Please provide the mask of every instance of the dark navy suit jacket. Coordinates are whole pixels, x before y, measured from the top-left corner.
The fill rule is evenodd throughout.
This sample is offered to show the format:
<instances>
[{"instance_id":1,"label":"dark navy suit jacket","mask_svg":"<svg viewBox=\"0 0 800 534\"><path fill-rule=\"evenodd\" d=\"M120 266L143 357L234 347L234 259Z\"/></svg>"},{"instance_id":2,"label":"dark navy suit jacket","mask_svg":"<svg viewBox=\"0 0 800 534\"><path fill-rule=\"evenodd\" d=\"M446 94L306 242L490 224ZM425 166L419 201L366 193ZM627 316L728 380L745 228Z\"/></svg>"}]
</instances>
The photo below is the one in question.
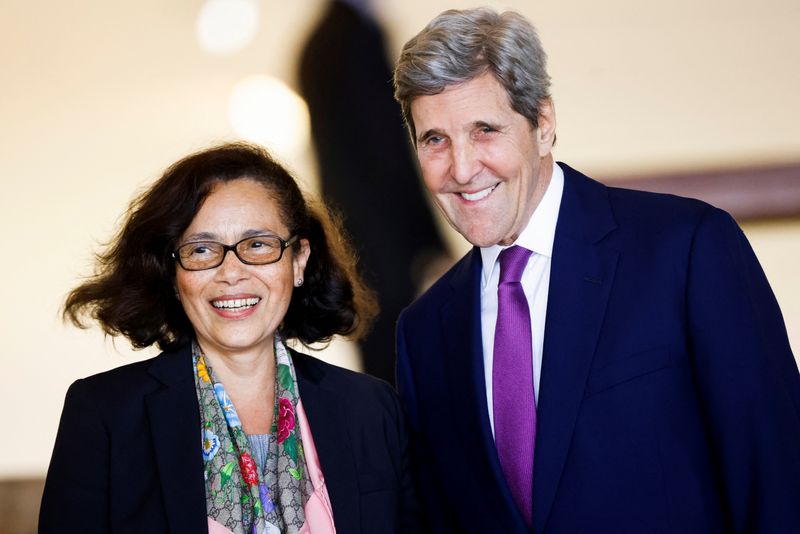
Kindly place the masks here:
<instances>
[{"instance_id":1,"label":"dark navy suit jacket","mask_svg":"<svg viewBox=\"0 0 800 534\"><path fill-rule=\"evenodd\" d=\"M195 533L208 532L199 417L189 346L173 353L164 353L153 359L129 365L76 382L69 389L47 478L40 514L40 532ZM311 357L292 351L301 397L311 428L332 505L337 533L416 532L418 515L406 462L407 441L400 407L392 388L385 382L330 365Z\"/></svg>"},{"instance_id":2,"label":"dark navy suit jacket","mask_svg":"<svg viewBox=\"0 0 800 534\"><path fill-rule=\"evenodd\" d=\"M749 243L729 215L700 201L606 187L562 164L566 178L553 249L539 397L533 495L534 533L704 533L731 532L800 533L800 379L776 300ZM475 248L401 315L398 325L398 388L410 418L414 474L434 532L528 533L515 507L500 469L488 419L480 328L481 253Z\"/></svg>"}]
</instances>

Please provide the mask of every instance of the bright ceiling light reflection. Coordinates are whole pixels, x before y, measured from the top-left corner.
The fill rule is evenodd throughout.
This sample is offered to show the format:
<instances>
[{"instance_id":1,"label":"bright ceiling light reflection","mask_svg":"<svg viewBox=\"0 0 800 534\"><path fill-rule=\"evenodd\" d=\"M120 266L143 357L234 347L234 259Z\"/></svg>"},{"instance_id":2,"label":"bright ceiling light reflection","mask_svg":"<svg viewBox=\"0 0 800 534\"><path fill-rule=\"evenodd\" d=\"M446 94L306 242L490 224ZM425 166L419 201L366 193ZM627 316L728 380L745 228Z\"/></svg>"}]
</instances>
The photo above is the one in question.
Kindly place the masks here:
<instances>
[{"instance_id":1,"label":"bright ceiling light reflection","mask_svg":"<svg viewBox=\"0 0 800 534\"><path fill-rule=\"evenodd\" d=\"M259 26L259 16L257 0L207 0L198 15L196 27L197 37L202 48L208 52L215 54L229 54L239 51L249 44L255 36Z\"/></svg>"},{"instance_id":2,"label":"bright ceiling light reflection","mask_svg":"<svg viewBox=\"0 0 800 534\"><path fill-rule=\"evenodd\" d=\"M293 160L302 154L309 142L310 124L309 114L305 101L280 80L264 75L255 75L242 80L234 87L229 100L229 117L232 127L239 137L264 145L281 159Z\"/></svg>"}]
</instances>

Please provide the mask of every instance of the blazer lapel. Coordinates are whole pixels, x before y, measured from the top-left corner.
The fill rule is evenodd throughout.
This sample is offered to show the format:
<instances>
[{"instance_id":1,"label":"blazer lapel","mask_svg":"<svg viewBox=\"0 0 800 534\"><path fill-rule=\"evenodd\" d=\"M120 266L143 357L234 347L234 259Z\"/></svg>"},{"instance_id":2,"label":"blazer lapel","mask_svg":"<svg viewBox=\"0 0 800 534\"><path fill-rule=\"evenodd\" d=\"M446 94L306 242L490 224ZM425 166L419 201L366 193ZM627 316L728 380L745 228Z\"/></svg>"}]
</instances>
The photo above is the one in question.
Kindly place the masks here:
<instances>
[{"instance_id":1,"label":"blazer lapel","mask_svg":"<svg viewBox=\"0 0 800 534\"><path fill-rule=\"evenodd\" d=\"M544 532L565 462L613 281L618 255L600 242L615 226L605 187L562 164L565 172L565 184L554 243L544 341L543 364L537 412L537 435L534 476L534 533Z\"/></svg>"},{"instance_id":2,"label":"blazer lapel","mask_svg":"<svg viewBox=\"0 0 800 534\"><path fill-rule=\"evenodd\" d=\"M461 263L461 269L451 278L452 298L443 305L440 312L441 326L445 342L444 356L449 396L453 403L453 412L462 433L465 450L468 454L469 470L477 480L473 487L483 488L481 495L482 514L491 518L497 532L523 532L527 530L512 498L500 466L489 421L482 350L480 303L480 282L482 259L478 248L474 248Z\"/></svg>"},{"instance_id":3,"label":"blazer lapel","mask_svg":"<svg viewBox=\"0 0 800 534\"><path fill-rule=\"evenodd\" d=\"M319 386L321 377L315 369L303 364L303 356L292 351L301 396L323 472L333 511L336 530L340 532L353 533L361 533L360 516L361 518L357 468L353 454L354 449L346 429L345 415L337 393Z\"/></svg>"},{"instance_id":4,"label":"blazer lapel","mask_svg":"<svg viewBox=\"0 0 800 534\"><path fill-rule=\"evenodd\" d=\"M169 526L172 532L205 532L207 528L207 518L201 447L199 408L197 402L192 371L190 346L186 346L175 353L165 353L153 361L148 372L165 386L148 396L146 402L153 439L153 443Z\"/></svg>"}]
</instances>

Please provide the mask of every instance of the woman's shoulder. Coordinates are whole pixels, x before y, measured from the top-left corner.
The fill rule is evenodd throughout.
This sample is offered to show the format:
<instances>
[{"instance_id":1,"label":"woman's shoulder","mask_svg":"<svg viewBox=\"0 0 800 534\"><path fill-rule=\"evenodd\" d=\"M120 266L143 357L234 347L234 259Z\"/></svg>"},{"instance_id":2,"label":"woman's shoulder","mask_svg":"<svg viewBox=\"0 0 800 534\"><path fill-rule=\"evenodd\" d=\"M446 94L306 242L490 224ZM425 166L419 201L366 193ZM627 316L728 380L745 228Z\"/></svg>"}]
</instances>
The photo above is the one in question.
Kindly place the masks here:
<instances>
[{"instance_id":1,"label":"woman's shoulder","mask_svg":"<svg viewBox=\"0 0 800 534\"><path fill-rule=\"evenodd\" d=\"M120 366L100 373L76 380L69 388L68 396L88 397L97 401L117 402L126 398L140 397L158 389L162 384L191 378L190 353L186 350L181 349L171 352L163 352L154 357Z\"/></svg>"},{"instance_id":2,"label":"woman's shoulder","mask_svg":"<svg viewBox=\"0 0 800 534\"><path fill-rule=\"evenodd\" d=\"M298 378L312 383L319 387L333 392L342 397L357 401L363 401L379 399L395 403L396 395L394 388L384 380L362 373L350 370L324 361L318 358L290 349Z\"/></svg>"}]
</instances>

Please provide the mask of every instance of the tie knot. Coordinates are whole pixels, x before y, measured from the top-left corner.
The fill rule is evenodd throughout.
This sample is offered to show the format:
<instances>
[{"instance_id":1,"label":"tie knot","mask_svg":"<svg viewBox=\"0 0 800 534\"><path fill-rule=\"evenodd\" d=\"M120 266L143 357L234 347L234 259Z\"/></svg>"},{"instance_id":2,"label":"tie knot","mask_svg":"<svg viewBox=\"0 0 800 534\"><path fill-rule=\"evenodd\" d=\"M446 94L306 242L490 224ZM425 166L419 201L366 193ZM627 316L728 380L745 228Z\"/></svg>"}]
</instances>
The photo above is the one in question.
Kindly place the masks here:
<instances>
[{"instance_id":1,"label":"tie knot","mask_svg":"<svg viewBox=\"0 0 800 534\"><path fill-rule=\"evenodd\" d=\"M500 284L508 282L519 282L528 260L533 251L515 245L503 250L499 255L500 269Z\"/></svg>"}]
</instances>

